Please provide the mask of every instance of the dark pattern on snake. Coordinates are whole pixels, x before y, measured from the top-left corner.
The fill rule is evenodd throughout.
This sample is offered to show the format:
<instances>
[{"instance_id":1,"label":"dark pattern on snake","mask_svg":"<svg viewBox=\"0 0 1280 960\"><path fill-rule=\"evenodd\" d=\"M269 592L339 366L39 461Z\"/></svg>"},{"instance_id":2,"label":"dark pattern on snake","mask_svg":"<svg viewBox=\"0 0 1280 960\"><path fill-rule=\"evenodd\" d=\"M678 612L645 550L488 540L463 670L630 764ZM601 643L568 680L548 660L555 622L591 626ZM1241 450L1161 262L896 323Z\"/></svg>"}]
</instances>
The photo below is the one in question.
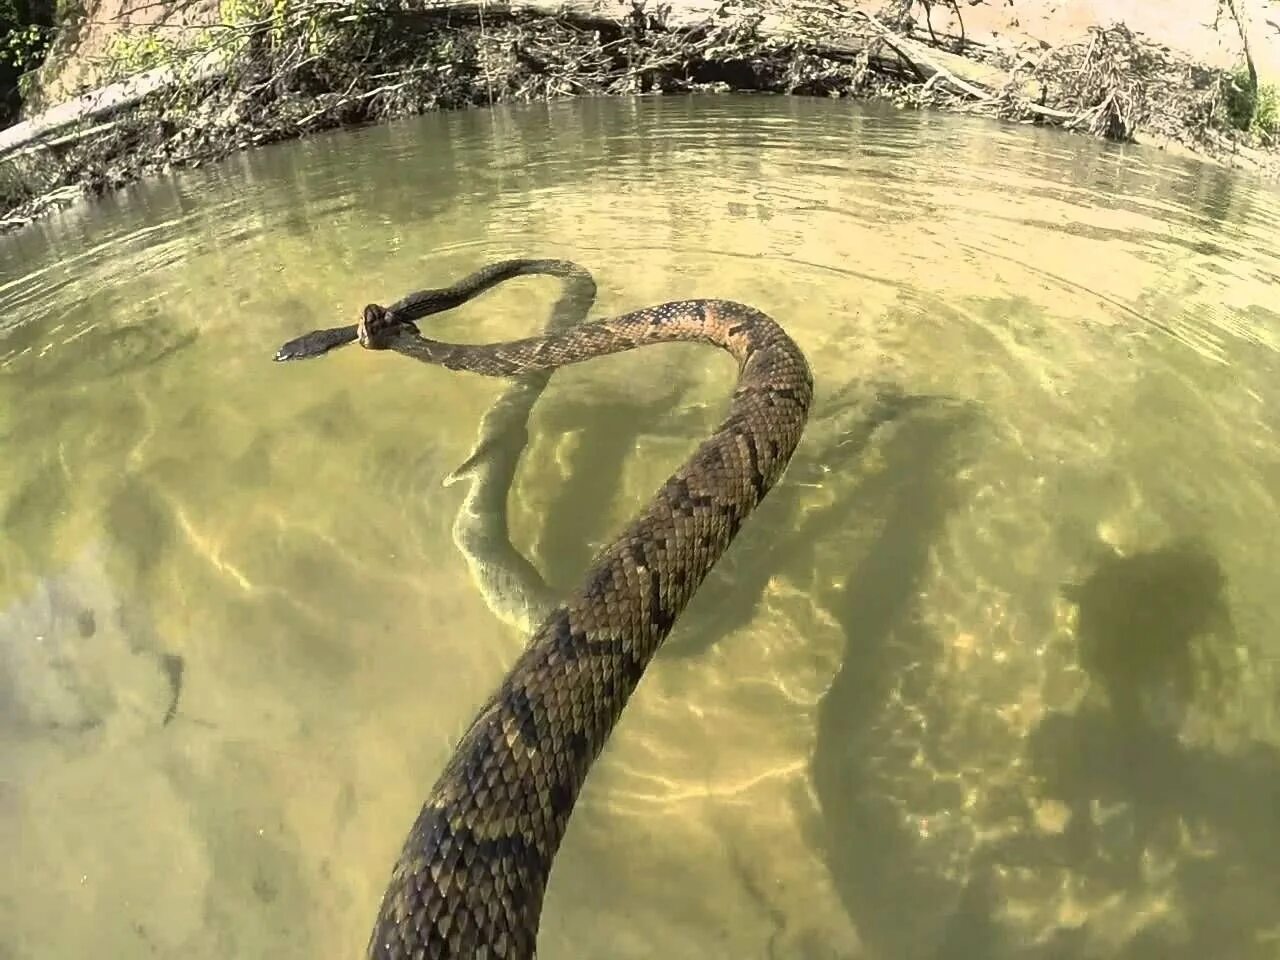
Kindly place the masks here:
<instances>
[{"instance_id":1,"label":"dark pattern on snake","mask_svg":"<svg viewBox=\"0 0 1280 960\"><path fill-rule=\"evenodd\" d=\"M470 725L428 796L395 864L368 948L370 958L534 958L542 903L550 870L582 784L651 658L705 577L750 514L781 476L803 432L813 394L812 372L798 346L771 317L747 305L715 298L670 302L557 332L504 343L471 346L424 339L409 319L449 308L512 275L548 271L547 261L520 260L496 264L444 290L417 293L390 309L369 304L353 335L367 349L388 349L424 362L495 377L517 377L659 342L703 342L727 350L739 364L739 379L724 420L588 568L582 585L538 626L526 648ZM303 336L282 348L276 359L312 356L352 340L347 327Z\"/></svg>"}]
</instances>

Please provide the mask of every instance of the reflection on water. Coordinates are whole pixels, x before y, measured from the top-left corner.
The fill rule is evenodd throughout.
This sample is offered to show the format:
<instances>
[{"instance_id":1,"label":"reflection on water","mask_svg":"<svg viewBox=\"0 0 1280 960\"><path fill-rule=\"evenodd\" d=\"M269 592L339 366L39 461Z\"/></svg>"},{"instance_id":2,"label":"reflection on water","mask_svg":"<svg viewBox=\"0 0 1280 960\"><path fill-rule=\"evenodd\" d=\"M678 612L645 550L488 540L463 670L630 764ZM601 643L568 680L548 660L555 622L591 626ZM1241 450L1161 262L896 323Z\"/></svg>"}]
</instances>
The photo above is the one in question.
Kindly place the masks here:
<instances>
[{"instance_id":1,"label":"reflection on water","mask_svg":"<svg viewBox=\"0 0 1280 960\"><path fill-rule=\"evenodd\" d=\"M598 316L683 296L725 296L755 304L783 321L812 359L819 396L792 468L701 591L642 685L584 791L548 890L540 957L850 958L1273 958L1280 933L1280 780L1274 544L1280 541L1280 314L1276 309L1278 197L1233 175L1151 153L981 122L797 100L734 97L598 103L446 115L262 150L64 212L0 244L0 849L0 956L359 956L390 863L421 800L467 720L523 643L487 610L450 538L461 493L440 483L471 449L479 420L504 385L354 349L285 369L269 360L281 341L506 256L565 256L596 273ZM733 382L732 362L697 345L673 344L559 371L534 409L509 511L514 540L560 590L719 419ZM560 291L555 280L521 278L432 323L440 337L485 341L539 330Z\"/></svg>"}]
</instances>

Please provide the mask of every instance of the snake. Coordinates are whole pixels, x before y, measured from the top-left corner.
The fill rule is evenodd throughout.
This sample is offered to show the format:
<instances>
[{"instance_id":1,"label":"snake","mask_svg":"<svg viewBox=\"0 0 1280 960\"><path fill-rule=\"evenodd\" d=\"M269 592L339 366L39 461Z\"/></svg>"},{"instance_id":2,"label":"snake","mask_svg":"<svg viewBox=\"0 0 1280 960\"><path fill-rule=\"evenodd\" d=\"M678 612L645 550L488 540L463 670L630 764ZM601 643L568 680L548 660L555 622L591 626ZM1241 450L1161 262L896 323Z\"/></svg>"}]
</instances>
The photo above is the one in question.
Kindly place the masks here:
<instances>
[{"instance_id":1,"label":"snake","mask_svg":"<svg viewBox=\"0 0 1280 960\"><path fill-rule=\"evenodd\" d=\"M650 661L703 581L753 512L782 477L803 434L814 395L814 375L800 346L772 316L739 301L710 298L675 300L521 339L478 345L424 338L415 321L461 305L501 282L525 274L569 275L582 268L570 261L522 258L491 263L447 287L418 291L387 307L369 303L356 324L314 331L284 343L274 355L277 362L311 358L356 341L367 350L388 350L423 363L490 377L516 379L656 343L691 342L719 347L738 363L738 378L723 419L587 567L578 586L541 618L520 654L462 734L421 807L391 870L366 948L368 960L495 958L534 960L545 889L580 790Z\"/></svg>"},{"instance_id":2,"label":"snake","mask_svg":"<svg viewBox=\"0 0 1280 960\"><path fill-rule=\"evenodd\" d=\"M532 371L512 380L480 418L475 445L462 462L442 480L443 487L462 486L465 490L452 527L453 542L467 565L473 583L489 611L506 626L526 634L545 618L559 598L530 560L511 541L508 505L518 466L529 441L528 425L533 409L549 383L552 370ZM585 268L559 270L564 290L552 309L546 330L564 329L585 320L598 290L593 277Z\"/></svg>"}]
</instances>

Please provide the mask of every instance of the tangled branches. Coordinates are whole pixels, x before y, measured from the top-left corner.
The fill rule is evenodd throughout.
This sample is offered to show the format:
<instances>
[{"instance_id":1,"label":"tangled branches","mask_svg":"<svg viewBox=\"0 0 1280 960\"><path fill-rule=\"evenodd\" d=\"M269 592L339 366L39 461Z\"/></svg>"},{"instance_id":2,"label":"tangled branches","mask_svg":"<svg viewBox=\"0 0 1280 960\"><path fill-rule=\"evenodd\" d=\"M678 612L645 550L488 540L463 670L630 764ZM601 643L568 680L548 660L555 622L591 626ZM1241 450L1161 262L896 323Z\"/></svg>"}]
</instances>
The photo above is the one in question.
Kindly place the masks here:
<instances>
[{"instance_id":1,"label":"tangled branches","mask_svg":"<svg viewBox=\"0 0 1280 960\"><path fill-rule=\"evenodd\" d=\"M1174 58L1168 49L1143 40L1122 24L1093 28L1085 41L1054 48L1031 64L1030 78L1041 92L1040 101L1064 116L1063 125L1117 141L1130 141L1139 128L1178 140L1186 140L1188 123L1205 129L1212 123L1219 92L1215 73ZM1032 114L1027 107L1010 106L1009 115ZM1012 84L1027 81L1026 71L1014 71Z\"/></svg>"},{"instance_id":2,"label":"tangled branches","mask_svg":"<svg viewBox=\"0 0 1280 960\"><path fill-rule=\"evenodd\" d=\"M1099 136L1122 141L1131 139L1136 128L1147 120L1151 111L1150 85L1164 67L1153 47L1139 43L1126 26L1117 25L1107 28L1093 28L1087 42L1057 48L1039 62L1033 74L1057 109L1069 111L1077 116L1066 125L1081 127Z\"/></svg>"}]
</instances>

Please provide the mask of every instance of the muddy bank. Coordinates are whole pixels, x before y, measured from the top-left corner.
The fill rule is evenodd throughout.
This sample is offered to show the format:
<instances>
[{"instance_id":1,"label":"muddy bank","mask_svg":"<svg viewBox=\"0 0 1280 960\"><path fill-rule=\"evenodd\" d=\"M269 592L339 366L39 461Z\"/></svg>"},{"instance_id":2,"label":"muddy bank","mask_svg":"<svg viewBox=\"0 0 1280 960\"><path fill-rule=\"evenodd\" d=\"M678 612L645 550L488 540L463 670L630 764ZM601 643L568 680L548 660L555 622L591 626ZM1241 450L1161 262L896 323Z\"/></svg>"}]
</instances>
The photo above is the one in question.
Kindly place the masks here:
<instances>
[{"instance_id":1,"label":"muddy bank","mask_svg":"<svg viewBox=\"0 0 1280 960\"><path fill-rule=\"evenodd\" d=\"M1091 29L1068 44L983 45L938 21L913 21L908 3L899 16L889 18L819 0L745 0L736 6L690 2L658 6L607 0L412 3L317 0L259 5L223 2L208 22L132 48L117 46L115 56L159 79L145 97L100 92L84 110L64 105L62 119L35 118L35 126L0 133L0 230L17 228L78 196L110 190L157 171L211 161L244 148L340 126L376 122L435 109L577 97L725 91L755 91L816 96L884 98L906 107L943 108L1022 122L1054 125L1100 137L1153 142L1274 175L1279 167L1274 153L1253 149L1231 119L1238 87L1227 70L1203 66L1118 25Z\"/></svg>"}]
</instances>

